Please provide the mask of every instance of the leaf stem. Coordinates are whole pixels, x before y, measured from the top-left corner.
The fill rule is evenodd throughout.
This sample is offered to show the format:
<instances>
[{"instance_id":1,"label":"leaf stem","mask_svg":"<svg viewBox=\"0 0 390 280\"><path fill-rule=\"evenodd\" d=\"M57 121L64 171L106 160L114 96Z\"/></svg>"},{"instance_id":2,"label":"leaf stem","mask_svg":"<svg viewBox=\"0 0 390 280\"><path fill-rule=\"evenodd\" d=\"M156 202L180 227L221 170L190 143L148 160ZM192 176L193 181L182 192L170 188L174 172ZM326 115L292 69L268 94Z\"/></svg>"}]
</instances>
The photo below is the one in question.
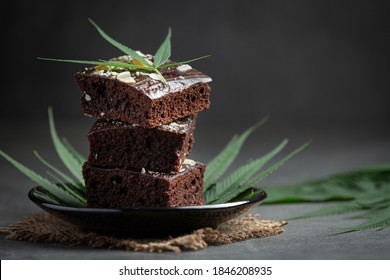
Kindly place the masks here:
<instances>
[{"instance_id":1,"label":"leaf stem","mask_svg":"<svg viewBox=\"0 0 390 280\"><path fill-rule=\"evenodd\" d=\"M153 71L158 75L160 79L163 84L168 85L167 81L166 80L161 73L157 68L153 68Z\"/></svg>"},{"instance_id":2,"label":"leaf stem","mask_svg":"<svg viewBox=\"0 0 390 280\"><path fill-rule=\"evenodd\" d=\"M165 64L158 67L159 68L165 68L173 66L185 64L199 60L210 57L212 55L206 55L201 57L200 57L184 61L177 62Z\"/></svg>"}]
</instances>

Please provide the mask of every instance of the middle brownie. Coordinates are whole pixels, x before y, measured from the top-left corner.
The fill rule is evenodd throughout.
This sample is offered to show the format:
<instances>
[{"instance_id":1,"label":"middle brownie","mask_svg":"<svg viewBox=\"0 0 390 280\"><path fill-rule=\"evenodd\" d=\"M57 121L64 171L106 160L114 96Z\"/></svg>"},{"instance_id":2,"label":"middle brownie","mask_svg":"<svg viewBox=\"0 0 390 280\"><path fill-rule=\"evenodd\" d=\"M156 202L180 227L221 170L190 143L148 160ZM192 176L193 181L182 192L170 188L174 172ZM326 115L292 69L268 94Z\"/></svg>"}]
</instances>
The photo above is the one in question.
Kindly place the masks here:
<instances>
[{"instance_id":1,"label":"middle brownie","mask_svg":"<svg viewBox=\"0 0 390 280\"><path fill-rule=\"evenodd\" d=\"M155 172L136 172L129 170L113 168L114 169L108 169L93 167L86 162L83 167L83 176L85 180L88 207L97 208L145 208L168 207L204 205L203 186L203 177L205 169L204 164L187 159L179 172L170 174Z\"/></svg>"},{"instance_id":2,"label":"middle brownie","mask_svg":"<svg viewBox=\"0 0 390 280\"><path fill-rule=\"evenodd\" d=\"M186 158L190 152L194 141L193 131L195 127L195 116L192 116L164 125L154 128L146 128L136 125L127 124L120 121L103 120L97 120L92 127L88 135L90 146L90 153L88 159L88 163L92 166L108 168L129 168L137 170L147 170L161 172L176 172L180 170L180 165Z\"/></svg>"}]
</instances>

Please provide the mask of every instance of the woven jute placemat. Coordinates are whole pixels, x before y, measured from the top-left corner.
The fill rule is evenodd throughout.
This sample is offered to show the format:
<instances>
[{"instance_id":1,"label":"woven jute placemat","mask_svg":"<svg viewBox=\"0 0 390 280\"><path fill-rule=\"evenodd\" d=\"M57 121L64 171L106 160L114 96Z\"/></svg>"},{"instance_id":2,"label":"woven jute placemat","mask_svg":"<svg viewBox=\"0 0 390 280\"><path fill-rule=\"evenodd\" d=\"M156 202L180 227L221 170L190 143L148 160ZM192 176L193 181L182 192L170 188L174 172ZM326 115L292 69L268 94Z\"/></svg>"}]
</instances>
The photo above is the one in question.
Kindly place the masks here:
<instances>
[{"instance_id":1,"label":"woven jute placemat","mask_svg":"<svg viewBox=\"0 0 390 280\"><path fill-rule=\"evenodd\" d=\"M55 217L48 214L43 215L33 214L12 225L4 227L0 227L0 233L5 234L7 239L43 243L59 243L74 246L87 246L95 248L122 249L131 251L152 252L174 252L179 253L185 250L198 250L203 249L211 245L220 245L233 243L253 238L262 238L283 233L284 231L283 226L288 223L284 221L263 220L256 216L250 214L237 219L231 220L222 224L215 229L209 228L205 228L197 230L190 234L163 239L138 239L122 237L115 237L80 231L78 228Z\"/></svg>"}]
</instances>

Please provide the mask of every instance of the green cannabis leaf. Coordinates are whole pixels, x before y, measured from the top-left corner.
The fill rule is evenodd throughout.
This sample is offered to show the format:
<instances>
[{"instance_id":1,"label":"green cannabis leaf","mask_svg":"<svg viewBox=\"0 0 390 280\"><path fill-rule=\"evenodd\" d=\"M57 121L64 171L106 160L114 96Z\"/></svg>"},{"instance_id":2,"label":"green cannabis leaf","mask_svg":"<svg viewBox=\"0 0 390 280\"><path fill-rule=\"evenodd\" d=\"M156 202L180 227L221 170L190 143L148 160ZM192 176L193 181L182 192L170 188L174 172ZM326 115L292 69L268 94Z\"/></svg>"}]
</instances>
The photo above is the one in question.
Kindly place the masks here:
<instances>
[{"instance_id":1,"label":"green cannabis leaf","mask_svg":"<svg viewBox=\"0 0 390 280\"><path fill-rule=\"evenodd\" d=\"M339 204L323 208L292 219L297 219L339 214L358 211L366 211L363 215L354 216L351 218L363 218L367 221L352 227L339 229L343 231L355 231L373 228L382 229L390 226L390 164L373 166L293 185L265 187L268 197L263 204L281 203L332 201L339 201ZM234 136L228 144L207 166L204 183L206 200L209 204L248 199L261 191L255 185L265 176L270 174L291 157L305 148L308 143L300 147L281 160L264 171L258 173L258 168L262 168L262 163L268 161L279 153L284 147L288 140L285 140L266 155L250 162L240 167L221 181L219 179L231 165L239 153L244 143L248 137L263 121L250 128L240 135ZM250 177L256 172L256 176Z\"/></svg>"},{"instance_id":2,"label":"green cannabis leaf","mask_svg":"<svg viewBox=\"0 0 390 280\"><path fill-rule=\"evenodd\" d=\"M238 155L242 147L246 140L250 135L253 132L267 121L268 117L264 117L257 123L248 129L240 135L235 135L221 152L210 161L207 166L204 176L204 191L207 191L226 171L231 165Z\"/></svg>"},{"instance_id":3,"label":"green cannabis leaf","mask_svg":"<svg viewBox=\"0 0 390 280\"><path fill-rule=\"evenodd\" d=\"M348 228L344 228L340 229L346 232L350 231L354 231L370 229L376 229L381 230L390 227L390 206L388 202L388 206L384 208L376 209L369 211L366 213L362 215L355 216L354 218L363 218L367 219L367 221L356 226Z\"/></svg>"},{"instance_id":4,"label":"green cannabis leaf","mask_svg":"<svg viewBox=\"0 0 390 280\"><path fill-rule=\"evenodd\" d=\"M112 38L101 29L93 20L89 19L89 21L97 30L102 37L111 44L116 47L123 52L128 55L136 59L140 62L141 62L145 65L149 65L148 61L146 61L144 57L140 56L137 52L126 46L118 42Z\"/></svg>"},{"instance_id":5,"label":"green cannabis leaf","mask_svg":"<svg viewBox=\"0 0 390 280\"><path fill-rule=\"evenodd\" d=\"M292 218L297 219L326 216L358 211L366 211L363 215L354 216L351 218L362 218L367 219L367 221L354 227L339 229L343 231L353 231L373 228L382 229L390 226L390 165L385 165L373 166L327 177L298 184L286 186L272 187L265 188L267 192L268 197L265 203L317 202L320 201L341 201L336 205L331 206L297 217Z\"/></svg>"},{"instance_id":6,"label":"green cannabis leaf","mask_svg":"<svg viewBox=\"0 0 390 280\"><path fill-rule=\"evenodd\" d=\"M123 71L127 69L134 69L156 73L160 79L164 84L168 84L166 80L159 69L191 62L209 57L208 55L184 61L171 63L166 63L171 55L171 39L172 33L170 27L168 30L168 34L158 49L153 57L153 62L149 61L148 59L132 49L115 40L100 28L93 20L89 19L89 21L96 29L101 36L108 42L120 50L125 54L133 58L131 62L128 63L119 61L109 60L82 60L60 59L37 57L37 59L50 61L74 63L110 67L116 67L115 71Z\"/></svg>"},{"instance_id":7,"label":"green cannabis leaf","mask_svg":"<svg viewBox=\"0 0 390 280\"><path fill-rule=\"evenodd\" d=\"M40 195L45 201L54 203L80 207L86 206L85 188L83 182L81 170L82 164L85 161L76 150L68 141L62 140L59 137L55 128L53 113L50 107L48 111L50 131L51 137L56 150L57 154L67 169L74 177L69 176L52 165L47 161L35 150L34 153L38 160L55 173L48 172L48 175L54 179L56 183L54 183L38 174L27 167L20 163L4 152L0 150L0 155L12 164L16 168L34 182L42 187L52 195L50 197L43 194Z\"/></svg>"},{"instance_id":8,"label":"green cannabis leaf","mask_svg":"<svg viewBox=\"0 0 390 280\"><path fill-rule=\"evenodd\" d=\"M85 188L83 186L84 182L83 177L81 172L82 168L82 164L80 162L69 150L64 144L61 140L56 131L54 122L54 118L52 108L48 108L49 121L50 131L54 146L58 155L64 164L71 173L78 181L75 186L80 192L85 192Z\"/></svg>"},{"instance_id":9,"label":"green cannabis leaf","mask_svg":"<svg viewBox=\"0 0 390 280\"><path fill-rule=\"evenodd\" d=\"M171 55L171 29L169 28L167 37L166 37L164 41L156 52L156 53L154 56L154 63L157 68L166 63L169 58Z\"/></svg>"},{"instance_id":10,"label":"green cannabis leaf","mask_svg":"<svg viewBox=\"0 0 390 280\"><path fill-rule=\"evenodd\" d=\"M76 193L72 190L63 188L63 186L58 185L51 182L47 179L41 176L15 160L7 154L0 150L0 155L8 161L22 173L33 181L41 186L55 197L59 201L67 204L73 206L84 206L83 199Z\"/></svg>"},{"instance_id":11,"label":"green cannabis leaf","mask_svg":"<svg viewBox=\"0 0 390 280\"><path fill-rule=\"evenodd\" d=\"M204 188L205 200L207 204L214 204L223 203L239 199L247 199L254 195L254 189L259 182L282 166L286 161L307 147L308 143L303 145L288 155L266 169L262 170L263 166L282 151L288 143L287 139L284 140L276 147L267 154L249 162L233 171L230 175L219 181L220 178L232 164L238 155L243 145L252 132L266 122L267 118L264 118L253 126L249 128L240 135L234 136L221 152L207 164L206 171L204 177Z\"/></svg>"}]
</instances>

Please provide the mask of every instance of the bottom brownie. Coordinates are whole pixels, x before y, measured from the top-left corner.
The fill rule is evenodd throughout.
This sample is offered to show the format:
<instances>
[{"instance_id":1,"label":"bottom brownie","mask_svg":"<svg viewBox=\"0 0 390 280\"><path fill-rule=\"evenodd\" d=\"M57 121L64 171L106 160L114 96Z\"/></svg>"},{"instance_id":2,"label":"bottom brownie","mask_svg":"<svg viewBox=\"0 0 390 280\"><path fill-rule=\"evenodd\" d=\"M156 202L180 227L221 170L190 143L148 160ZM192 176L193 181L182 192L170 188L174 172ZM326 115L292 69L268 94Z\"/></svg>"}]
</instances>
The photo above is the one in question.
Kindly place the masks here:
<instances>
[{"instance_id":1,"label":"bottom brownie","mask_svg":"<svg viewBox=\"0 0 390 280\"><path fill-rule=\"evenodd\" d=\"M203 188L203 176L205 169L205 165L191 160L185 160L180 172L170 174L145 171L138 172L130 170L118 169L108 169L95 167L91 166L86 162L83 167L83 174L85 182L88 207L99 208L140 208L163 207L170 207L200 205L204 205Z\"/></svg>"}]
</instances>

